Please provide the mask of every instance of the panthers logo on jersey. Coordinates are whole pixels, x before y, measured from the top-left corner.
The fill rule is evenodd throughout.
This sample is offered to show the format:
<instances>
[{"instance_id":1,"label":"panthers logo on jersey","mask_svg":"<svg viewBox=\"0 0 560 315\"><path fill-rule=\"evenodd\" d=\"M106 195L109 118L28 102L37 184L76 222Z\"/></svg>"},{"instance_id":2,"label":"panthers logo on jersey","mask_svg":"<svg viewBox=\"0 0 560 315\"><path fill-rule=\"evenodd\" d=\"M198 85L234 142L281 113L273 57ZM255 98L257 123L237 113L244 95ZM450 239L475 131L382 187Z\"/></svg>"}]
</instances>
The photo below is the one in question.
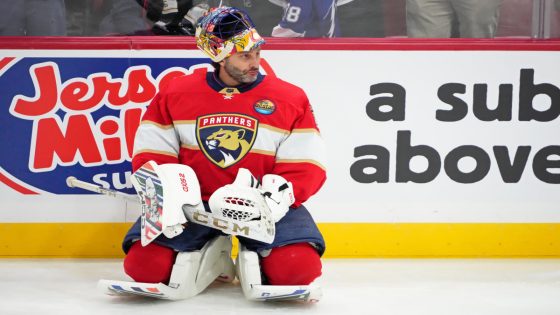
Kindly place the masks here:
<instances>
[{"instance_id":1,"label":"panthers logo on jersey","mask_svg":"<svg viewBox=\"0 0 560 315\"><path fill-rule=\"evenodd\" d=\"M240 161L250 150L253 145L257 135L258 120L252 117L246 115L233 113L221 113L198 117L196 127L196 135L199 146L207 158L216 165L222 168L226 168Z\"/></svg>"}]
</instances>

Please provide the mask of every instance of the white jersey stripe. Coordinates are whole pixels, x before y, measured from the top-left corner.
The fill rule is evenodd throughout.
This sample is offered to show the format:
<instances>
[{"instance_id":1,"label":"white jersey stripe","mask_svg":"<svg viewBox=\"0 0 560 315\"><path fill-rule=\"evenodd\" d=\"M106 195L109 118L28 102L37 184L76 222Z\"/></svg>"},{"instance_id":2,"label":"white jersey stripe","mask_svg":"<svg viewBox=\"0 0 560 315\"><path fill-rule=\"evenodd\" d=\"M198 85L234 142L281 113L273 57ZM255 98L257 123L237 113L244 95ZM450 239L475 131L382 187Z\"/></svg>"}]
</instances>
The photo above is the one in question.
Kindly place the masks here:
<instances>
[{"instance_id":1,"label":"white jersey stripe","mask_svg":"<svg viewBox=\"0 0 560 315\"><path fill-rule=\"evenodd\" d=\"M255 150L265 151L272 152L276 152L281 143L287 138L288 134L280 129L274 128L267 128L267 126L259 126L258 131L257 138L254 144L252 149Z\"/></svg>"},{"instance_id":2,"label":"white jersey stripe","mask_svg":"<svg viewBox=\"0 0 560 315\"><path fill-rule=\"evenodd\" d=\"M187 123L184 121L178 125L175 121L175 128L180 140L181 145L186 147L197 146L198 148L198 143L196 139L196 130L195 125L196 127L195 121L190 121Z\"/></svg>"},{"instance_id":3,"label":"white jersey stripe","mask_svg":"<svg viewBox=\"0 0 560 315\"><path fill-rule=\"evenodd\" d=\"M251 151L260 151L269 152L266 154L273 154L282 141L286 139L288 134L288 131L266 125L259 125L255 142ZM196 137L196 126L194 121L189 121L187 124L185 120L183 123L175 125L175 129L179 135L182 146L187 148L191 148L198 145Z\"/></svg>"},{"instance_id":4,"label":"white jersey stripe","mask_svg":"<svg viewBox=\"0 0 560 315\"><path fill-rule=\"evenodd\" d=\"M314 163L324 168L325 162L325 155L324 142L317 130L313 129L294 129L290 135L288 131L266 125L260 125L257 132L257 137L250 152L261 154L276 156L277 161L290 162L304 161ZM134 153L135 155L141 152L151 152L164 154L174 156L178 156L179 147L191 149L200 149L196 137L196 125L194 120L187 121L175 122L174 129L170 129L169 127L150 123L140 125L139 130L142 129L142 137L137 137L135 142Z\"/></svg>"},{"instance_id":5,"label":"white jersey stripe","mask_svg":"<svg viewBox=\"0 0 560 315\"><path fill-rule=\"evenodd\" d=\"M311 132L297 132L291 134L281 145L277 152L277 160L290 160L297 161L301 160L308 161L314 161L318 164L324 166L326 161L326 152L323 139L321 137L315 130L311 130ZM298 130L302 131L302 129Z\"/></svg>"},{"instance_id":6,"label":"white jersey stripe","mask_svg":"<svg viewBox=\"0 0 560 315\"><path fill-rule=\"evenodd\" d=\"M138 129L137 134L142 135L135 138L134 147L134 155L135 155L141 152L161 152L167 155L178 156L179 148L179 143L175 129L163 127L163 128L156 124L141 124Z\"/></svg>"}]
</instances>

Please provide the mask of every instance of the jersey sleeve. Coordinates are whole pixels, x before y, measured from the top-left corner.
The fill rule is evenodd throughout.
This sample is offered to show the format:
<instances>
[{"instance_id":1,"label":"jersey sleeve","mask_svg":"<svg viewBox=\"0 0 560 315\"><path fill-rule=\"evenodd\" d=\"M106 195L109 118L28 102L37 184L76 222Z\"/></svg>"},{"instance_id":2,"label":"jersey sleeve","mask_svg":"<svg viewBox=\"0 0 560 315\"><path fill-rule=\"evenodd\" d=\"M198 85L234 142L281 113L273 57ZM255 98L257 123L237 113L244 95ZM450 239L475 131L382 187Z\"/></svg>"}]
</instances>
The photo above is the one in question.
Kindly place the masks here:
<instances>
[{"instance_id":1,"label":"jersey sleeve","mask_svg":"<svg viewBox=\"0 0 560 315\"><path fill-rule=\"evenodd\" d=\"M274 173L283 177L288 181L292 182L296 201L294 205L297 207L307 200L321 188L326 179L326 175L325 158L326 154L325 145L316 123L311 106L305 96L305 105L301 115L296 119L292 129L287 137L280 145L276 154L276 161L274 169Z\"/></svg>"},{"instance_id":2,"label":"jersey sleeve","mask_svg":"<svg viewBox=\"0 0 560 315\"><path fill-rule=\"evenodd\" d=\"M152 160L158 164L174 163L178 163L178 157L180 146L179 138L174 128L173 122L169 114L166 100L167 100L166 94L160 93L154 97L143 117L134 139L134 146L132 162L132 168L134 172L145 163Z\"/></svg>"}]
</instances>

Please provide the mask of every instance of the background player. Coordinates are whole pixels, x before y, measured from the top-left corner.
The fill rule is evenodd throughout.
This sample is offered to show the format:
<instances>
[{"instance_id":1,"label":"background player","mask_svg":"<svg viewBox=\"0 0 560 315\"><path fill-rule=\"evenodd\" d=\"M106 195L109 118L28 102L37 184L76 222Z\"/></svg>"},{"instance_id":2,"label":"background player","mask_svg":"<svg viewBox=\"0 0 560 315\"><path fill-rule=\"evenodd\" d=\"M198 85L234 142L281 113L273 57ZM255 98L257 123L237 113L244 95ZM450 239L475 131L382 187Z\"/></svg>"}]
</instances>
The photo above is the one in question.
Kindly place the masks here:
<instances>
[{"instance_id":1,"label":"background player","mask_svg":"<svg viewBox=\"0 0 560 315\"><path fill-rule=\"evenodd\" d=\"M274 3L282 3L284 8L284 12L281 20L277 26L272 29L272 37L336 37L340 36L340 32L336 15L337 0L290 0L286 1L270 0Z\"/></svg>"},{"instance_id":2,"label":"background player","mask_svg":"<svg viewBox=\"0 0 560 315\"><path fill-rule=\"evenodd\" d=\"M193 0L134 0L145 10L147 18L154 23L152 27L151 32L156 35L194 35L196 22L208 9L208 5L204 2L197 5L193 5Z\"/></svg>"},{"instance_id":3,"label":"background player","mask_svg":"<svg viewBox=\"0 0 560 315\"><path fill-rule=\"evenodd\" d=\"M318 191L325 181L326 175L323 161L324 147L307 97L303 90L273 76L260 74L259 69L261 47L264 43L247 14L239 9L222 7L212 10L201 20L196 32L197 46L212 59L215 70L200 69L189 75L177 78L160 90L147 109L136 135L132 163L134 171L151 159L159 164L172 163L186 164L194 170L200 182L202 199L205 203L218 188L233 182L240 168L246 168L259 179L268 174L277 174L292 183L296 201L291 205L284 205L285 210L276 214L276 237L271 245L240 237L240 241L246 248L259 254L261 268L268 285L307 285L322 274L320 257L325 249L324 240L310 214L302 203ZM123 248L127 254L124 263L125 272L137 282L168 282L177 252L198 251L207 242L220 233L216 230L189 222L181 234L171 239L161 235L154 241L143 248L140 243L140 222L136 221L124 239Z\"/></svg>"}]
</instances>

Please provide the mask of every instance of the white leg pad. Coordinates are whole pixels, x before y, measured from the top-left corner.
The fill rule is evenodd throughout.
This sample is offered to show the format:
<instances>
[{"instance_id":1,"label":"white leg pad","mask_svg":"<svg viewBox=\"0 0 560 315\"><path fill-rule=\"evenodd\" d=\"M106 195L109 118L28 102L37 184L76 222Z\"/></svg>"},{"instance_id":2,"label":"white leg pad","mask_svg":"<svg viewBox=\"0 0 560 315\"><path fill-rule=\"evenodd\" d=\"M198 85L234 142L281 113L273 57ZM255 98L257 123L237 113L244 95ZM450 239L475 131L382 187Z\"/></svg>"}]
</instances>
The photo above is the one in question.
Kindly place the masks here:
<instances>
[{"instance_id":1,"label":"white leg pad","mask_svg":"<svg viewBox=\"0 0 560 315\"><path fill-rule=\"evenodd\" d=\"M231 254L232 246L231 237L221 236L210 241L202 250L202 256L196 279L196 285L201 288L201 291L214 281L217 279L226 282L230 282L234 280L235 276L235 269L233 261L231 258Z\"/></svg>"},{"instance_id":2,"label":"white leg pad","mask_svg":"<svg viewBox=\"0 0 560 315\"><path fill-rule=\"evenodd\" d=\"M231 281L234 279L234 269L233 262L231 258L231 237L219 236L208 242L200 251L186 252L178 253L172 271L169 286L162 283L145 283L126 281L104 280L99 281L98 286L103 292L112 295L139 295L153 297L163 299L178 300L192 297L198 294L208 287L214 280Z\"/></svg>"},{"instance_id":3,"label":"white leg pad","mask_svg":"<svg viewBox=\"0 0 560 315\"><path fill-rule=\"evenodd\" d=\"M244 293L246 297L250 295L252 288L257 285L261 285L261 273L260 269L259 258L256 252L247 250L243 245L239 244L239 251L236 262L236 267L237 275L241 284Z\"/></svg>"},{"instance_id":4,"label":"white leg pad","mask_svg":"<svg viewBox=\"0 0 560 315\"><path fill-rule=\"evenodd\" d=\"M199 268L204 247L201 251L189 252L181 252L177 254L176 260L172 270L170 281L168 286L171 288L176 290L176 297L173 299L185 299L196 295L201 291L196 284L196 278Z\"/></svg>"},{"instance_id":5,"label":"white leg pad","mask_svg":"<svg viewBox=\"0 0 560 315\"><path fill-rule=\"evenodd\" d=\"M247 299L254 301L281 301L292 300L310 302L318 302L322 296L322 291L320 287L314 284L306 285L263 285L261 279L261 273L258 254L256 252L250 251L239 243L239 252L236 263L236 271L244 294Z\"/></svg>"}]
</instances>

